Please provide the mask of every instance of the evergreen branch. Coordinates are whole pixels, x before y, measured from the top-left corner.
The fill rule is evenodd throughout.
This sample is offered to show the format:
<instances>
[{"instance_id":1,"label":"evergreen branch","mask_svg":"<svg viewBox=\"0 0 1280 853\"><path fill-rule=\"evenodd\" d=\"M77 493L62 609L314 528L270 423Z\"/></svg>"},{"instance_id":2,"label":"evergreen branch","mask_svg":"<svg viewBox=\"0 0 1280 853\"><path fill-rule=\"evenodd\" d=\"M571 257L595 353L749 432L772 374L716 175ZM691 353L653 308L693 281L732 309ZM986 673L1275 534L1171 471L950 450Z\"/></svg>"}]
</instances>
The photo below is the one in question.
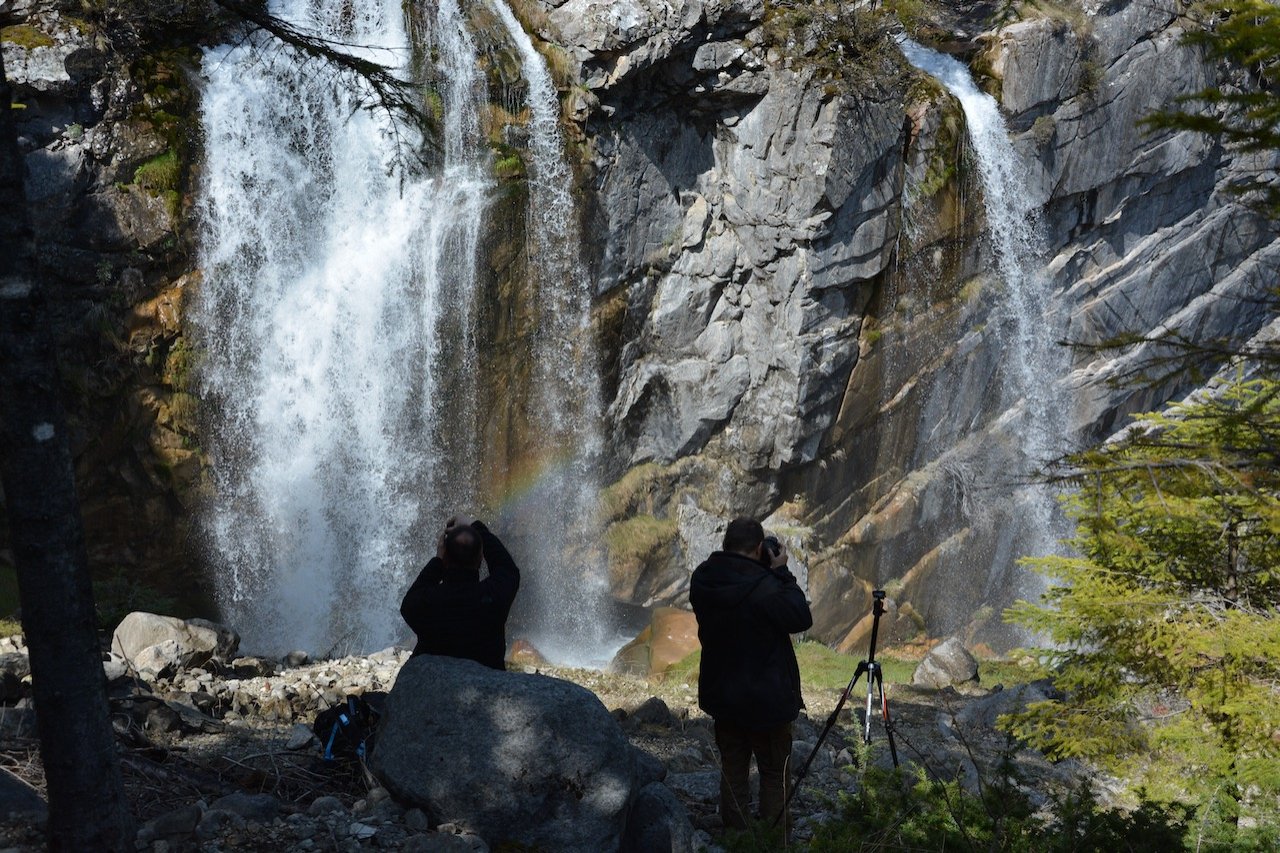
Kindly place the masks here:
<instances>
[{"instance_id":1,"label":"evergreen branch","mask_svg":"<svg viewBox=\"0 0 1280 853\"><path fill-rule=\"evenodd\" d=\"M327 38L305 31L245 0L212 0L220 7L257 30L265 32L291 49L306 57L319 60L356 80L369 91L369 101L364 105L368 109L381 109L390 117L398 151L404 141L399 132L397 120L406 120L423 130L424 144L432 154L439 154L438 129L436 118L422 107L422 96L418 86L398 76L387 65L355 55L344 48L365 47Z\"/></svg>"}]
</instances>

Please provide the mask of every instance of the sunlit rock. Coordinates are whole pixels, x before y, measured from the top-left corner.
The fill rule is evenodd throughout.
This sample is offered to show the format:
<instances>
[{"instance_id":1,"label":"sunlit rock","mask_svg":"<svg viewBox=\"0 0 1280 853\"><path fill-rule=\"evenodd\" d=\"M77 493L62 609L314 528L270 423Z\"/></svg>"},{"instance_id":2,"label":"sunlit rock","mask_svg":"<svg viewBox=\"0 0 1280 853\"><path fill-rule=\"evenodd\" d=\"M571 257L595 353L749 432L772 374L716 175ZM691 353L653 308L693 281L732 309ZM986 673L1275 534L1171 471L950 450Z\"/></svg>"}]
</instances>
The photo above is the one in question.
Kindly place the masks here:
<instances>
[{"instance_id":1,"label":"sunlit rock","mask_svg":"<svg viewBox=\"0 0 1280 853\"><path fill-rule=\"evenodd\" d=\"M700 648L696 618L692 612L672 607L659 607L653 611L650 623L637 637L618 651L610 665L610 670L644 677L660 675L673 665L681 661Z\"/></svg>"}]
</instances>

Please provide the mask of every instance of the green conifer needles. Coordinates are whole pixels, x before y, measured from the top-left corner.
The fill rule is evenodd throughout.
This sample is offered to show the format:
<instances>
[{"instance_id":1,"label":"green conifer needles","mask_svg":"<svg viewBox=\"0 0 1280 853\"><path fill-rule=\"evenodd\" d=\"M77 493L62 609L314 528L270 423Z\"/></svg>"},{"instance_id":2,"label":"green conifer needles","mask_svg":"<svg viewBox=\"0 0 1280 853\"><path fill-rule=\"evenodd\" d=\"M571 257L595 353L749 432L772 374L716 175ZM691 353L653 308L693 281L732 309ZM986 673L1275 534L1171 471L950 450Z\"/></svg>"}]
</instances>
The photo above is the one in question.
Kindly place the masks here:
<instances>
[{"instance_id":1,"label":"green conifer needles","mask_svg":"<svg viewBox=\"0 0 1280 853\"><path fill-rule=\"evenodd\" d=\"M1011 731L1054 757L1083 757L1114 765L1138 753L1174 759L1187 770L1178 780L1184 794L1226 785L1243 797L1255 791L1274 804L1280 791L1280 547L1280 382L1270 379L1234 380L1160 413L1141 415L1125 437L1071 458L1066 478L1076 487L1065 503L1078 528L1071 543L1079 556L1028 559L1028 564L1052 581L1040 603L1018 602L1005 617L1047 639L1046 647L1033 652L1051 667L1064 698L1039 703L1003 720Z\"/></svg>"}]
</instances>

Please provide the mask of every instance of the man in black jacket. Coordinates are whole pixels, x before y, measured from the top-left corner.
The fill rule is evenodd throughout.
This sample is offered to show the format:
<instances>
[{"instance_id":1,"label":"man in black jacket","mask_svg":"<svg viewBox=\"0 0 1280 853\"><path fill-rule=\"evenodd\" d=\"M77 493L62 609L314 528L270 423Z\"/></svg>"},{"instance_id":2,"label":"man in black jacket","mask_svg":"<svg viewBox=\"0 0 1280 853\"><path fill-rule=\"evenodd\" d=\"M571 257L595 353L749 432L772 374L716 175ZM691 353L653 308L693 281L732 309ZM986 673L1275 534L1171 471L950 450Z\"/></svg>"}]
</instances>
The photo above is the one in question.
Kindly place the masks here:
<instances>
[{"instance_id":1,"label":"man in black jacket","mask_svg":"<svg viewBox=\"0 0 1280 853\"><path fill-rule=\"evenodd\" d=\"M520 573L513 559L501 542L482 522L451 518L439 541L436 556L431 559L408 590L401 605L401 614L419 639L412 655L430 654L470 659L495 669L505 669L505 623L519 587ZM488 564L489 574L482 581L478 575L482 561Z\"/></svg>"},{"instance_id":2,"label":"man in black jacket","mask_svg":"<svg viewBox=\"0 0 1280 853\"><path fill-rule=\"evenodd\" d=\"M712 717L722 766L720 813L726 829L746 827L750 795L748 781L751 756L755 756L760 778L760 818L773 822L782 811L787 795L787 773L792 743L791 726L803 706L798 665L789 635L809 628L813 621L807 600L787 566L786 548L772 539L766 544L762 524L750 518L737 518L728 525L721 550L714 553L693 572L689 598L697 619L702 650L699 684L699 706Z\"/></svg>"}]
</instances>

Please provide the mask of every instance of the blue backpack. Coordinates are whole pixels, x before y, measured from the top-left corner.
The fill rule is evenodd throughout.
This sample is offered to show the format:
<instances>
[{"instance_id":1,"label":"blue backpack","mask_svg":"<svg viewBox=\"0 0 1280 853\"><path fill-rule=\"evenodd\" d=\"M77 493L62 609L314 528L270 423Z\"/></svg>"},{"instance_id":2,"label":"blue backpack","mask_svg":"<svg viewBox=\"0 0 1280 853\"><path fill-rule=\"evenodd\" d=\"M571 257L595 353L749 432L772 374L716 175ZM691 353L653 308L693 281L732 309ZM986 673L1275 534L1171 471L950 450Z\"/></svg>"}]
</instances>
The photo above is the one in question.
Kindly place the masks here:
<instances>
[{"instance_id":1,"label":"blue backpack","mask_svg":"<svg viewBox=\"0 0 1280 853\"><path fill-rule=\"evenodd\" d=\"M381 716L381 707L387 693L374 692L361 695L349 695L344 702L320 712L313 723L313 731L321 743L323 761L331 763L343 761L363 760L372 744L372 739L377 723Z\"/></svg>"}]
</instances>

